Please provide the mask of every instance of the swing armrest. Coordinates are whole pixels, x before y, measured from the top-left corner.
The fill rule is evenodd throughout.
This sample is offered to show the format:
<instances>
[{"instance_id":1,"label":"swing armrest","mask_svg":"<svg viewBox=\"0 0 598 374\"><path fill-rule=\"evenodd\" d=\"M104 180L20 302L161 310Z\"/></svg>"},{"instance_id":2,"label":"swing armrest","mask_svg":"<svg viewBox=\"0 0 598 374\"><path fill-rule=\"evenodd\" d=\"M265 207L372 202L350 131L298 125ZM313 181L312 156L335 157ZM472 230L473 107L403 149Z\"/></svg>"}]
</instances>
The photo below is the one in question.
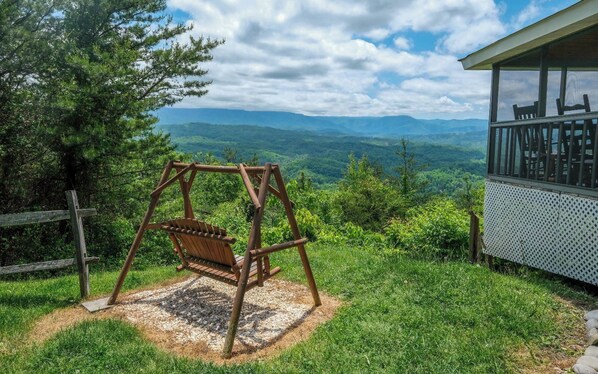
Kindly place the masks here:
<instances>
[{"instance_id":1,"label":"swing armrest","mask_svg":"<svg viewBox=\"0 0 598 374\"><path fill-rule=\"evenodd\" d=\"M293 247L299 246L305 244L308 240L306 237L301 239L287 242L278 244L263 248L252 250L250 252L253 258L261 257L275 252Z\"/></svg>"}]
</instances>

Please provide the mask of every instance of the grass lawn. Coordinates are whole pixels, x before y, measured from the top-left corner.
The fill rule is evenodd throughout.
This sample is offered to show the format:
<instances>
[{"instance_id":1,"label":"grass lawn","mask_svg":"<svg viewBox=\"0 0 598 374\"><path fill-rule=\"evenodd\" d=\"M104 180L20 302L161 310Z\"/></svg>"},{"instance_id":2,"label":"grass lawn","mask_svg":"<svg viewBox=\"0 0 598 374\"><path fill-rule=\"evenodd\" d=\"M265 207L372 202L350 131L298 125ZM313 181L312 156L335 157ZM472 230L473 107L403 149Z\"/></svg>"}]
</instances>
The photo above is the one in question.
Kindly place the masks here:
<instances>
[{"instance_id":1,"label":"grass lawn","mask_svg":"<svg viewBox=\"0 0 598 374\"><path fill-rule=\"evenodd\" d=\"M406 256L382 257L354 247L334 247L315 244L308 248L319 289L346 301L334 319L319 328L312 337L271 360L227 367L175 357L159 350L143 339L135 327L116 320L88 321L60 333L43 344L31 344L28 340L28 331L37 318L59 308L78 303L78 282L74 275L55 278L0 282L0 373L24 372L78 372L82 373L119 372L345 372L499 373L520 371L519 364L530 370L541 367L550 356L577 357L582 353L570 348L571 330L583 325L578 305L595 306L593 297L532 272L517 276L494 273L485 268L462 263L438 263L414 260ZM124 289L137 288L178 276L172 266L131 271ZM298 254L289 251L275 255L273 262L284 268L281 276L294 281L304 282ZM98 295L110 292L118 272L100 272L92 270L92 293Z\"/></svg>"}]
</instances>

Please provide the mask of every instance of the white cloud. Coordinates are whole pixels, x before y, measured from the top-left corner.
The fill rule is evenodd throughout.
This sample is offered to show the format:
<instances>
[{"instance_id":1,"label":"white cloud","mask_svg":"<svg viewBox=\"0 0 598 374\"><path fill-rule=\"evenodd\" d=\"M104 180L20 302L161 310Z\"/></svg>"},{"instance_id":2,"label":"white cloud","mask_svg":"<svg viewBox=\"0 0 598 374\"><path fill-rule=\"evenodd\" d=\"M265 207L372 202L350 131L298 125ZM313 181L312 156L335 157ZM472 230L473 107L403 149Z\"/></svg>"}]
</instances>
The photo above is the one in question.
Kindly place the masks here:
<instances>
[{"instance_id":1,"label":"white cloud","mask_svg":"<svg viewBox=\"0 0 598 374\"><path fill-rule=\"evenodd\" d=\"M382 28L378 28L369 31L364 34L364 36L365 36L376 41L378 41L382 40L387 37L390 33L388 29Z\"/></svg>"},{"instance_id":2,"label":"white cloud","mask_svg":"<svg viewBox=\"0 0 598 374\"><path fill-rule=\"evenodd\" d=\"M191 14L195 34L225 39L226 43L214 50L214 60L206 65L213 83L209 88L209 94L199 99L186 99L179 106L192 106L293 111L308 114L353 115L385 115L410 114L420 117L486 117L490 79L487 73L463 72L457 58L505 34L507 29L500 21L501 9L492 0L420 0L408 1L386 0L293 1L251 0L168 0L169 9L179 9ZM417 40L406 34L410 32L428 32L438 36L437 47L423 52L416 46ZM390 40L391 46L382 45L381 40ZM373 42L361 40L359 35L367 38Z\"/></svg>"},{"instance_id":3,"label":"white cloud","mask_svg":"<svg viewBox=\"0 0 598 374\"><path fill-rule=\"evenodd\" d=\"M529 21L534 19L540 15L541 9L537 1L536 0L532 0L517 16L514 21L512 26L517 29L522 27L528 23Z\"/></svg>"},{"instance_id":4,"label":"white cloud","mask_svg":"<svg viewBox=\"0 0 598 374\"><path fill-rule=\"evenodd\" d=\"M411 47L411 41L408 39L404 37L396 37L393 41L395 47L402 50L409 50Z\"/></svg>"}]
</instances>

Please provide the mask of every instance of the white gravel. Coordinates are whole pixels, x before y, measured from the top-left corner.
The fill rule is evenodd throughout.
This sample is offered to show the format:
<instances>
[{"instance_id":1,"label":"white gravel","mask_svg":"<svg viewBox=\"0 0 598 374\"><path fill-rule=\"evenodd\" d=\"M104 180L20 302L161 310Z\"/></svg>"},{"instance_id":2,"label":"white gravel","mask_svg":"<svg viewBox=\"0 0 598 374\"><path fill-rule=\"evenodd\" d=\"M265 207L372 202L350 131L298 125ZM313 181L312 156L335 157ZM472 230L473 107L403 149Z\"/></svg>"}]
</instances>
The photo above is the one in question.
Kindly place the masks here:
<instances>
[{"instance_id":1,"label":"white gravel","mask_svg":"<svg viewBox=\"0 0 598 374\"><path fill-rule=\"evenodd\" d=\"M208 348L215 351L221 350L223 346L236 289L237 288L205 277L193 277L182 282L162 288L131 294L114 307L116 312L123 315L132 323L142 325L151 331L163 331L174 337L178 343L205 343ZM246 293L239 323L236 341L247 347L261 348L281 337L290 327L298 325L306 318L313 306L308 288L288 282L277 280L269 280L262 288L256 287Z\"/></svg>"}]
</instances>

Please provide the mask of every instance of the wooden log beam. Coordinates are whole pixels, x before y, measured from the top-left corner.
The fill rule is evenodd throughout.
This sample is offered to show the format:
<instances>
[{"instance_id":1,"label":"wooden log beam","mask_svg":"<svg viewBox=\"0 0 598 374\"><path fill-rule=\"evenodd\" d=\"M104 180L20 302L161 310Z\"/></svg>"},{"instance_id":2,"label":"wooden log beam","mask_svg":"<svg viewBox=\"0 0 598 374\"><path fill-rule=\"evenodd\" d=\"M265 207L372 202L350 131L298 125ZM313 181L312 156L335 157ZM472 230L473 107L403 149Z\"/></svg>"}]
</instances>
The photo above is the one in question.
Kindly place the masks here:
<instances>
[{"instance_id":1,"label":"wooden log beam","mask_svg":"<svg viewBox=\"0 0 598 374\"><path fill-rule=\"evenodd\" d=\"M8 266L0 267L0 275L5 275L12 274L33 272L35 271L52 270L64 268L72 266L77 263L75 257L70 259L64 259L41 262ZM99 257L85 257L85 264L95 263L99 261Z\"/></svg>"},{"instance_id":2,"label":"wooden log beam","mask_svg":"<svg viewBox=\"0 0 598 374\"><path fill-rule=\"evenodd\" d=\"M280 169L275 169L274 174L275 180L279 190L283 198L281 200L285 209L286 215L295 240L299 240L302 239L298 226L286 189ZM321 301L317 287L305 249L304 244L299 244L297 247L310 289L315 306L321 306Z\"/></svg>"},{"instance_id":3,"label":"wooden log beam","mask_svg":"<svg viewBox=\"0 0 598 374\"><path fill-rule=\"evenodd\" d=\"M480 233L479 224L479 219L477 215L472 211L469 212L470 218L470 227L469 250L469 259L470 263L475 264L479 263L479 251L480 249L478 245L479 243L479 237Z\"/></svg>"},{"instance_id":4,"label":"wooden log beam","mask_svg":"<svg viewBox=\"0 0 598 374\"><path fill-rule=\"evenodd\" d=\"M230 358L232 354L232 350L238 326L238 323L251 268L251 250L255 249L255 244L261 240L257 236L259 233L268 190L267 187L270 177L272 169L270 163L266 163L262 181L259 189L258 204L254 216L247 247L245 253L243 265L238 283L237 289L229 322L222 355L225 358ZM240 164L239 170L245 169Z\"/></svg>"},{"instance_id":5,"label":"wooden log beam","mask_svg":"<svg viewBox=\"0 0 598 374\"><path fill-rule=\"evenodd\" d=\"M280 267L276 267L272 269L270 273L263 274L263 278L262 282L264 282L271 278L275 275L281 271ZM249 281L246 288L246 292L253 288L257 286L259 286L259 279L255 279L250 282Z\"/></svg>"},{"instance_id":6,"label":"wooden log beam","mask_svg":"<svg viewBox=\"0 0 598 374\"><path fill-rule=\"evenodd\" d=\"M235 166L208 165L196 163L173 162L173 167L178 171L190 165L192 170L207 172L225 173L232 174L239 174L239 169ZM265 166L248 166L244 168L248 174L263 174L265 170ZM277 169L277 165L273 163L272 170Z\"/></svg>"},{"instance_id":7,"label":"wooden log beam","mask_svg":"<svg viewBox=\"0 0 598 374\"><path fill-rule=\"evenodd\" d=\"M28 212L0 215L0 227L7 227L40 223L53 222L70 219L70 212L67 210L56 210L52 211ZM96 209L77 209L78 213L80 217L88 217L97 215Z\"/></svg>"},{"instance_id":8,"label":"wooden log beam","mask_svg":"<svg viewBox=\"0 0 598 374\"><path fill-rule=\"evenodd\" d=\"M177 174L168 180L161 183L150 195L153 197L158 196L162 191L173 183L181 177L191 169L192 165L193 164L190 164L177 173Z\"/></svg>"},{"instance_id":9,"label":"wooden log beam","mask_svg":"<svg viewBox=\"0 0 598 374\"><path fill-rule=\"evenodd\" d=\"M73 234L73 238L75 247L75 257L77 264L79 276L80 290L80 294L82 298L88 297L90 293L89 274L89 268L85 261L87 254L86 246L83 228L83 222L78 212L79 206L77 195L75 190L68 190L70 191L65 191L70 215L71 226Z\"/></svg>"},{"instance_id":10,"label":"wooden log beam","mask_svg":"<svg viewBox=\"0 0 598 374\"><path fill-rule=\"evenodd\" d=\"M261 208L261 205L257 195L255 191L254 192L254 187L249 178L246 168L243 164L239 164L238 169L242 178L244 184L256 209L257 210Z\"/></svg>"},{"instance_id":11,"label":"wooden log beam","mask_svg":"<svg viewBox=\"0 0 598 374\"><path fill-rule=\"evenodd\" d=\"M309 240L306 238L301 238L303 239L291 241L278 244L267 247L254 250L251 251L251 255L255 258L263 256L282 250L294 247L305 244Z\"/></svg>"},{"instance_id":12,"label":"wooden log beam","mask_svg":"<svg viewBox=\"0 0 598 374\"><path fill-rule=\"evenodd\" d=\"M278 189L277 189L270 184L268 184L268 191L281 200L283 199L283 197ZM253 175L253 178L259 183L261 183L261 179L262 179L260 175ZM291 205L294 209L295 204L293 201L289 200L291 204Z\"/></svg>"},{"instance_id":13,"label":"wooden log beam","mask_svg":"<svg viewBox=\"0 0 598 374\"><path fill-rule=\"evenodd\" d=\"M185 218L189 218L191 219L195 218L190 197L190 190L191 186L189 182L185 180L184 176L179 177L181 192L183 196L183 202L184 214ZM196 171L192 171L192 173L196 173Z\"/></svg>"}]
</instances>

